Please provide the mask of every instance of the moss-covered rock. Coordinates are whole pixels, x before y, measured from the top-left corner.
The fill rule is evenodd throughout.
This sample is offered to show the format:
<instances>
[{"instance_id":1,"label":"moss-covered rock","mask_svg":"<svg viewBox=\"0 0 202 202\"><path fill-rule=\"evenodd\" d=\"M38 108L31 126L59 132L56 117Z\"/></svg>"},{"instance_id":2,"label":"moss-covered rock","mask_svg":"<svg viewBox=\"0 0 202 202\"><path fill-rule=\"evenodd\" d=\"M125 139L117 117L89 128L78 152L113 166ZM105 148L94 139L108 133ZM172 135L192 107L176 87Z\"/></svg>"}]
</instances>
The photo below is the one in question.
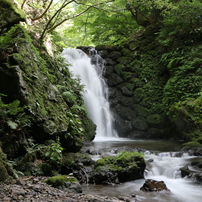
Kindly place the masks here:
<instances>
[{"instance_id":1,"label":"moss-covered rock","mask_svg":"<svg viewBox=\"0 0 202 202\"><path fill-rule=\"evenodd\" d=\"M123 95L128 96L132 96L133 95L134 85L133 83L122 83L122 84L117 86L117 90L118 88L122 93Z\"/></svg>"},{"instance_id":2,"label":"moss-covered rock","mask_svg":"<svg viewBox=\"0 0 202 202\"><path fill-rule=\"evenodd\" d=\"M9 176L7 170L5 166L6 157L4 153L3 153L1 149L0 150L0 182L5 181Z\"/></svg>"},{"instance_id":3,"label":"moss-covered rock","mask_svg":"<svg viewBox=\"0 0 202 202\"><path fill-rule=\"evenodd\" d=\"M142 154L135 152L121 152L115 157L106 157L102 158L97 161L96 162L94 166L93 174L90 178L90 181L94 183L101 184L108 184L122 182L138 179L143 178L143 176L144 170L146 165L144 160Z\"/></svg>"},{"instance_id":4,"label":"moss-covered rock","mask_svg":"<svg viewBox=\"0 0 202 202\"><path fill-rule=\"evenodd\" d=\"M16 177L14 172L15 172L11 164L9 163L5 154L0 147L0 182L2 182L13 177Z\"/></svg>"},{"instance_id":5,"label":"moss-covered rock","mask_svg":"<svg viewBox=\"0 0 202 202\"><path fill-rule=\"evenodd\" d=\"M169 112L169 117L172 122L176 125L177 129L181 134L183 138L189 141L193 140L194 141L195 141L202 138L202 121L201 117L202 111L202 98L201 96L196 99L187 99L187 100L175 103L170 109Z\"/></svg>"},{"instance_id":6,"label":"moss-covered rock","mask_svg":"<svg viewBox=\"0 0 202 202\"><path fill-rule=\"evenodd\" d=\"M138 130L145 131L148 129L148 125L145 118L141 116L139 116L137 117L132 119L131 124L132 122L132 126Z\"/></svg>"},{"instance_id":7,"label":"moss-covered rock","mask_svg":"<svg viewBox=\"0 0 202 202\"><path fill-rule=\"evenodd\" d=\"M25 16L22 11L18 9L8 0L0 0L1 15L0 18L0 30L1 36L4 32L5 34L10 28L11 27L15 24L17 24L21 21L25 21Z\"/></svg>"},{"instance_id":8,"label":"moss-covered rock","mask_svg":"<svg viewBox=\"0 0 202 202\"><path fill-rule=\"evenodd\" d=\"M45 183L46 183L52 186L69 192L76 193L82 193L81 185L79 183L75 177L67 175L58 175L60 176L55 176L51 177L46 180L45 179Z\"/></svg>"},{"instance_id":9,"label":"moss-covered rock","mask_svg":"<svg viewBox=\"0 0 202 202\"><path fill-rule=\"evenodd\" d=\"M146 108L140 105L136 104L134 104L133 107L134 110L138 116L148 117L146 116L149 114L149 110Z\"/></svg>"}]
</instances>

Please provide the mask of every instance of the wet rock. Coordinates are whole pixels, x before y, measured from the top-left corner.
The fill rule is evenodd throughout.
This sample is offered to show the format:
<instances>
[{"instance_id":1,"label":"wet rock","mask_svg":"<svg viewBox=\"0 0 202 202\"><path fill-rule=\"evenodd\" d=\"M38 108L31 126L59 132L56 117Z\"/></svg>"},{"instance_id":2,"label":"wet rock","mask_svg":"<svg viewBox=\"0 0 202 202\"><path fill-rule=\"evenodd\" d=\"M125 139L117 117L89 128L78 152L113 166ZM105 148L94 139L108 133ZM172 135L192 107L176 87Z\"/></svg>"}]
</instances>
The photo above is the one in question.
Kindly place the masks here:
<instances>
[{"instance_id":1,"label":"wet rock","mask_svg":"<svg viewBox=\"0 0 202 202\"><path fill-rule=\"evenodd\" d=\"M165 183L163 182L165 181L158 181L150 179L147 179L143 185L140 189L141 190L147 192L153 192L166 191L170 191L167 187Z\"/></svg>"},{"instance_id":2,"label":"wet rock","mask_svg":"<svg viewBox=\"0 0 202 202\"><path fill-rule=\"evenodd\" d=\"M90 183L103 184L110 184L124 182L132 180L144 178L143 177L144 170L146 166L144 159L141 156L141 155L136 152L121 152L116 156L110 156L102 158L97 161L96 162L94 166L93 172L91 174L90 179Z\"/></svg>"},{"instance_id":3,"label":"wet rock","mask_svg":"<svg viewBox=\"0 0 202 202\"><path fill-rule=\"evenodd\" d=\"M196 169L197 170L192 171L194 170L190 170L188 166L187 166L180 168L181 173L181 177L185 178L183 177L185 177L193 181L195 181L199 183L202 183L202 173L200 168L197 169L198 168L194 165L196 164L197 166L197 162L194 162L190 164L193 166L193 164ZM200 162L198 162L199 164L200 166Z\"/></svg>"},{"instance_id":4,"label":"wet rock","mask_svg":"<svg viewBox=\"0 0 202 202\"><path fill-rule=\"evenodd\" d=\"M191 172L187 166L186 167L180 168L182 178L183 177L184 179L185 176L189 176Z\"/></svg>"}]
</instances>

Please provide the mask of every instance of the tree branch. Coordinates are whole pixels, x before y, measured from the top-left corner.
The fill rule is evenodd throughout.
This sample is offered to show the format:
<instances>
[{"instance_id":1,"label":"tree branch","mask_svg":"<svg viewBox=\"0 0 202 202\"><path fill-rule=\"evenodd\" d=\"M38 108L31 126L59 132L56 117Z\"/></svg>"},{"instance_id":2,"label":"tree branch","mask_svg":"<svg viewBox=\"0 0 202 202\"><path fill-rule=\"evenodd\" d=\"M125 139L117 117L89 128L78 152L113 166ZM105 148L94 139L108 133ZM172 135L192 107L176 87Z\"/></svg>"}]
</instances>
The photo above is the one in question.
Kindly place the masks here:
<instances>
[{"instance_id":1,"label":"tree branch","mask_svg":"<svg viewBox=\"0 0 202 202\"><path fill-rule=\"evenodd\" d=\"M43 17L47 12L52 4L54 0L51 0L49 4L45 10L41 15L36 17L30 20L35 21Z\"/></svg>"},{"instance_id":2,"label":"tree branch","mask_svg":"<svg viewBox=\"0 0 202 202\"><path fill-rule=\"evenodd\" d=\"M67 18L63 20L59 23L48 30L47 32L51 32L53 30L57 27L59 26L66 21L77 17L88 11L89 9L93 7L94 6L91 6L89 7L83 11L78 14L71 17Z\"/></svg>"},{"instance_id":3,"label":"tree branch","mask_svg":"<svg viewBox=\"0 0 202 202\"><path fill-rule=\"evenodd\" d=\"M75 1L73 0L70 1L66 3L65 4L65 0L63 3L60 8L60 9L57 10L54 15L50 18L45 27L40 37L40 41L41 40L43 39L48 28L52 21L57 15L60 11L61 13L61 10L67 6L69 4Z\"/></svg>"},{"instance_id":4,"label":"tree branch","mask_svg":"<svg viewBox=\"0 0 202 202\"><path fill-rule=\"evenodd\" d=\"M24 5L26 1L27 0L24 0L21 6L21 9L23 9Z\"/></svg>"}]
</instances>

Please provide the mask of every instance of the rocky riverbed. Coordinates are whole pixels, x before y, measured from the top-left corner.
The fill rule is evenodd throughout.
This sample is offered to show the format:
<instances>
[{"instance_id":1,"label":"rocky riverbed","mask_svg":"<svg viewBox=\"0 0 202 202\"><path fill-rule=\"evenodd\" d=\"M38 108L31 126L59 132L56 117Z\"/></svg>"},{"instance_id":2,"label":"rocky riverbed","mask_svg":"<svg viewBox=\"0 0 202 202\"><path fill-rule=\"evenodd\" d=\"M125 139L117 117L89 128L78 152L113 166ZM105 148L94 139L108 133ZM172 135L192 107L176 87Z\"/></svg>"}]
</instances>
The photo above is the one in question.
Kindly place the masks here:
<instances>
[{"instance_id":1,"label":"rocky riverbed","mask_svg":"<svg viewBox=\"0 0 202 202\"><path fill-rule=\"evenodd\" d=\"M54 188L43 182L48 178L46 177L24 177L16 180L12 180L12 182L4 183L0 184L0 201L5 202L9 202L13 201L18 202L26 201L33 202L136 202L135 198L131 197L125 198L119 197L115 198L115 197L102 196L86 194L81 193L81 194L70 193L64 190L59 190L61 189Z\"/></svg>"}]
</instances>

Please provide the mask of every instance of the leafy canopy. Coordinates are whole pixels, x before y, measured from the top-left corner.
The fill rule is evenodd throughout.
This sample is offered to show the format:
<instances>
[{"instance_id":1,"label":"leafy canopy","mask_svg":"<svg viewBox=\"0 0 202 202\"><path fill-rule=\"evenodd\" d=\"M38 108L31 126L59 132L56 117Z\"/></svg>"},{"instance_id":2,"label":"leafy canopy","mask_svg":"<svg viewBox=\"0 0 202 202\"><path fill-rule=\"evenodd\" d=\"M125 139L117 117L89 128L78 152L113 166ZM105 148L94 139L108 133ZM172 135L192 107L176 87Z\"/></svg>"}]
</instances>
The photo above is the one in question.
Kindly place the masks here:
<instances>
[{"instance_id":1,"label":"leafy canopy","mask_svg":"<svg viewBox=\"0 0 202 202\"><path fill-rule=\"evenodd\" d=\"M36 0L15 0L25 12L27 16L27 20L29 28L36 38L42 41L48 36L52 38L57 45L72 47L80 45L113 44L119 44L134 37L134 35L142 29L154 24L158 24L161 28L160 33L162 40L166 40L166 38L176 33L185 32L201 32L201 22L202 0L48 0L44 1Z\"/></svg>"}]
</instances>

